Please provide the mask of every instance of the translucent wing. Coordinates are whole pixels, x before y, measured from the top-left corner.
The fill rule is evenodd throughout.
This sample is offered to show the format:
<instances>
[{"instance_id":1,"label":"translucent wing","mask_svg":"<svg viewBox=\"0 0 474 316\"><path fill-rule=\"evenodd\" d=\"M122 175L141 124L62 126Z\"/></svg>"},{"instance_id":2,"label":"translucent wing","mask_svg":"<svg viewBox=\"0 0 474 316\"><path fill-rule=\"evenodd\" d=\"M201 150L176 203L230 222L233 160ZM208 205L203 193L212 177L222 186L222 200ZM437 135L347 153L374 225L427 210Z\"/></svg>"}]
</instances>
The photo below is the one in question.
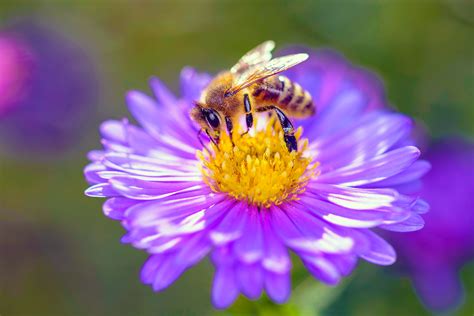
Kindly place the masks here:
<instances>
[{"instance_id":1,"label":"translucent wing","mask_svg":"<svg viewBox=\"0 0 474 316\"><path fill-rule=\"evenodd\" d=\"M264 62L268 62L272 58L271 51L275 48L275 43L272 41L266 41L256 47L244 55L237 63L237 64L232 67L230 71L234 74L240 74L246 72L250 68L254 66Z\"/></svg>"},{"instance_id":2,"label":"translucent wing","mask_svg":"<svg viewBox=\"0 0 474 316\"><path fill-rule=\"evenodd\" d=\"M237 78L236 82L234 84L227 92L227 94L232 95L245 88L259 81L284 71L308 59L308 55L304 53L297 54L289 55L273 59L267 62L262 63L250 68Z\"/></svg>"}]
</instances>

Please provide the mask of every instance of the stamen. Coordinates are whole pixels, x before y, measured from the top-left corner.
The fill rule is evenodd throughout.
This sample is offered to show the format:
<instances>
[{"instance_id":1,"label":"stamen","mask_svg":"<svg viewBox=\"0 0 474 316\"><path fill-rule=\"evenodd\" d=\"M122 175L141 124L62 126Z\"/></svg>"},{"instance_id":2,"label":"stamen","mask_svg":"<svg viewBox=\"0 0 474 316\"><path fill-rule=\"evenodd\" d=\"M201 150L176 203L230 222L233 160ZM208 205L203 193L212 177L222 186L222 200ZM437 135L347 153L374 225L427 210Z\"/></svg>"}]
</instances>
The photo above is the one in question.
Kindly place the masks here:
<instances>
[{"instance_id":1,"label":"stamen","mask_svg":"<svg viewBox=\"0 0 474 316\"><path fill-rule=\"evenodd\" d=\"M279 127L269 122L264 130L255 131L255 135L234 133L232 142L227 134L222 135L218 148L212 143L210 152L207 148L197 152L197 157L202 162L201 170L204 180L213 191L225 193L238 200L242 200L257 206L268 207L272 205L277 205L289 200L296 200L300 194L304 192L307 182L318 174L316 170L319 164L304 155L308 145L307 139L300 139L302 132L302 127L298 128L295 134L300 150L289 152L283 138L283 133Z\"/></svg>"}]
</instances>

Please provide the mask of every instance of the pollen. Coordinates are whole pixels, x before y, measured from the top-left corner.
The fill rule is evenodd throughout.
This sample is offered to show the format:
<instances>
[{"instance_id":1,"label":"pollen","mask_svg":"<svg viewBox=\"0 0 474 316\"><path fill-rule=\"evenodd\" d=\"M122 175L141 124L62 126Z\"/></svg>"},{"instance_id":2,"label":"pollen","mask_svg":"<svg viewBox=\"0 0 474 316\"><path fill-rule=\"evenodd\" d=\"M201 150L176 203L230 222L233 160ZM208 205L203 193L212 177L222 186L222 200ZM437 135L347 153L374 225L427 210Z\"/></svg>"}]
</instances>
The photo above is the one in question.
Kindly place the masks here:
<instances>
[{"instance_id":1,"label":"pollen","mask_svg":"<svg viewBox=\"0 0 474 316\"><path fill-rule=\"evenodd\" d=\"M223 134L218 146L211 143L210 147L197 152L197 156L201 163L201 170L204 180L213 191L225 193L236 200L241 200L254 205L267 208L272 205L279 205L286 201L297 200L299 195L304 192L307 182L313 177L317 176L317 168L319 164L304 154L309 144L306 139L301 139L302 130L301 126L295 133L300 150L289 152L283 139L283 132L277 128L278 124L268 124L266 128L256 131L253 135L249 133L242 135L235 132L232 141L227 134Z\"/></svg>"}]
</instances>

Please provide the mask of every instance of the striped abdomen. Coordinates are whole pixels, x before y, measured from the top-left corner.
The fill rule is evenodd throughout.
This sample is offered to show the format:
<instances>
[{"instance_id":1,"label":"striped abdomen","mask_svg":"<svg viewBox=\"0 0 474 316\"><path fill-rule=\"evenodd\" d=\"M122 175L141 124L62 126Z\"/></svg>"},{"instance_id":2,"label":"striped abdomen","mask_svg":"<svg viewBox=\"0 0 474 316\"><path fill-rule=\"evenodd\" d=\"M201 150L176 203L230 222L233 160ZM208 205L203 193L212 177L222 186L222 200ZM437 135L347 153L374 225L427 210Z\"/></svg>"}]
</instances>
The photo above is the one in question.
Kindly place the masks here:
<instances>
[{"instance_id":1,"label":"striped abdomen","mask_svg":"<svg viewBox=\"0 0 474 316\"><path fill-rule=\"evenodd\" d=\"M257 111L259 107L262 107L272 105L276 106L285 111L290 116L300 118L308 117L314 114L316 109L315 108L311 95L301 87L298 83L294 82L283 76L272 76L252 86L252 95L254 99L253 105Z\"/></svg>"}]
</instances>

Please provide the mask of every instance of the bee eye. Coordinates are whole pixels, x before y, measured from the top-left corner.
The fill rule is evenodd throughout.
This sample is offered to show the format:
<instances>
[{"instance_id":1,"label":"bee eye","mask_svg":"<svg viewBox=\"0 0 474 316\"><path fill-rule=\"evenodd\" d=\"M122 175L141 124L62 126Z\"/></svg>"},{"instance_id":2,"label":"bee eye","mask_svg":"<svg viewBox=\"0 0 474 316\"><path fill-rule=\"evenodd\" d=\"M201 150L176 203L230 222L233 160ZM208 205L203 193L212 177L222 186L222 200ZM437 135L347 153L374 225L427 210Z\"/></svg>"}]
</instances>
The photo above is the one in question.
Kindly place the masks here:
<instances>
[{"instance_id":1,"label":"bee eye","mask_svg":"<svg viewBox=\"0 0 474 316\"><path fill-rule=\"evenodd\" d=\"M203 110L205 117L210 126L214 129L216 129L219 127L220 123L219 115L214 110L206 109L207 110Z\"/></svg>"}]
</instances>

